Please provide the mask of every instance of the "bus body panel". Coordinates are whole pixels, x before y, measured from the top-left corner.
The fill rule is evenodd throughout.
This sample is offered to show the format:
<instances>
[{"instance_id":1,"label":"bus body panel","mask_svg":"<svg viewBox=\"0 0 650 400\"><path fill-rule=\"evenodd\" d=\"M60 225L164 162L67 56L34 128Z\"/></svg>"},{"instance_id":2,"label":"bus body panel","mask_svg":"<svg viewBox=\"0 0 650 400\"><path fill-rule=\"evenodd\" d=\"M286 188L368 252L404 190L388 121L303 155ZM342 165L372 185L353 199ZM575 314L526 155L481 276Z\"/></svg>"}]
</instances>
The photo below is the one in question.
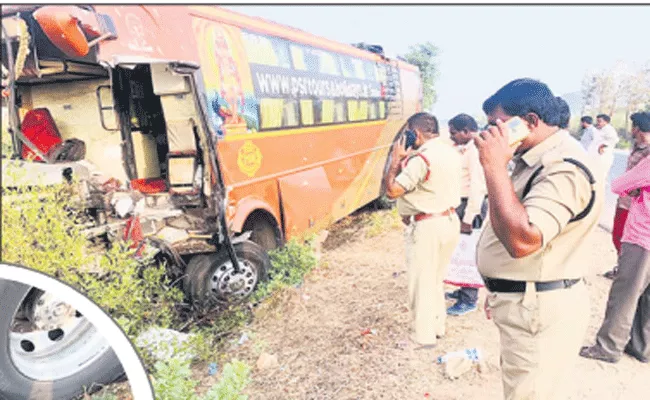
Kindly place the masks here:
<instances>
[{"instance_id":1,"label":"bus body panel","mask_svg":"<svg viewBox=\"0 0 650 400\"><path fill-rule=\"evenodd\" d=\"M322 228L377 198L380 194L382 177L389 149L407 116L421 110L421 86L418 68L400 61L390 61L399 71L401 92L394 101L402 102L399 111L390 111L383 93L378 98L379 87L385 83L385 70L390 62L375 54L315 36L302 31L215 7L155 6L100 6L95 9L111 17L118 33L117 39L100 42L98 46L98 59L113 66L125 60L135 64L178 61L200 66L205 112L214 138L225 183L228 189L227 217L233 232L241 232L249 215L258 209L266 212L283 228L285 236L289 237ZM363 92L344 92L341 98L295 95L297 90L312 91L307 86L314 83L306 65L299 66L295 61L317 53L349 64L336 66L338 76L329 76L327 71L315 75L316 83L330 88L343 81L352 83L343 89L363 87ZM290 66L272 65L266 61L284 53L255 54L250 45L259 42L261 51L279 44L289 50ZM291 108L300 122L287 127L285 122L291 120ZM119 133L107 133L107 137L119 137Z\"/></svg>"}]
</instances>

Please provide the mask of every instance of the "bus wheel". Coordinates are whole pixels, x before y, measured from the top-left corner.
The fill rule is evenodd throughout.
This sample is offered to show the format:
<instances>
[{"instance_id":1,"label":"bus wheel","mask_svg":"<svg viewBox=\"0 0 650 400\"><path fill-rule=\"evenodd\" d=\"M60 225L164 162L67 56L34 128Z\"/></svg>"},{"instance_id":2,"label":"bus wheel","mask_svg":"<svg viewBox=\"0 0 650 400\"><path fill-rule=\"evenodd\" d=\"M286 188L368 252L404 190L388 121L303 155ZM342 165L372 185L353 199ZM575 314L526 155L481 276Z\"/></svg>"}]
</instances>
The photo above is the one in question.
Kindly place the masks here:
<instances>
[{"instance_id":1,"label":"bus wheel","mask_svg":"<svg viewBox=\"0 0 650 400\"><path fill-rule=\"evenodd\" d=\"M266 251L277 249L281 244L279 239L280 235L277 225L271 222L270 218L265 216L262 214L252 214L248 219L242 230L244 232L250 231L252 233L250 239L253 242L258 244Z\"/></svg>"},{"instance_id":2,"label":"bus wheel","mask_svg":"<svg viewBox=\"0 0 650 400\"><path fill-rule=\"evenodd\" d=\"M220 305L241 302L251 295L259 283L266 280L270 264L269 257L262 247L250 241L246 241L234 244L235 254L239 261L240 271L236 273L227 252L224 248L219 253L196 255L188 262L184 282L184 289L194 306L200 308L209 308Z\"/></svg>"},{"instance_id":3,"label":"bus wheel","mask_svg":"<svg viewBox=\"0 0 650 400\"><path fill-rule=\"evenodd\" d=\"M87 319L65 303L61 302L49 294L20 283L0 280L0 302L3 311L0 317L0 348L7 350L0 352L0 398L9 400L33 398L59 400L66 400L100 389L102 385L112 383L124 374L121 364L105 338Z\"/></svg>"}]
</instances>

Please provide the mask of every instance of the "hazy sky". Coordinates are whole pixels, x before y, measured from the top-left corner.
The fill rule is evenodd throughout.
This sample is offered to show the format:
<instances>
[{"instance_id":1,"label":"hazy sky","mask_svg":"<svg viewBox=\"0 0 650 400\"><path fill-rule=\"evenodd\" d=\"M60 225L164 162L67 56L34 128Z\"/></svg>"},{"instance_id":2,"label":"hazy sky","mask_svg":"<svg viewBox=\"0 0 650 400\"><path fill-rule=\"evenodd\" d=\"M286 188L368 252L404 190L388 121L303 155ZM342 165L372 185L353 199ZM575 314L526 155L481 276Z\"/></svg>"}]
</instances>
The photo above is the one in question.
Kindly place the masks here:
<instances>
[{"instance_id":1,"label":"hazy sky","mask_svg":"<svg viewBox=\"0 0 650 400\"><path fill-rule=\"evenodd\" d=\"M382 45L388 56L402 54L413 44L430 41L440 48L438 89L439 97L433 111L443 120L461 112L480 114L482 101L508 81L521 77L532 77L546 82L557 95L579 90L583 76L589 70L612 67L619 60L632 64L650 60L650 6L362 6L294 6L228 6L233 10L249 15L261 17L343 43L364 42Z\"/></svg>"}]
</instances>

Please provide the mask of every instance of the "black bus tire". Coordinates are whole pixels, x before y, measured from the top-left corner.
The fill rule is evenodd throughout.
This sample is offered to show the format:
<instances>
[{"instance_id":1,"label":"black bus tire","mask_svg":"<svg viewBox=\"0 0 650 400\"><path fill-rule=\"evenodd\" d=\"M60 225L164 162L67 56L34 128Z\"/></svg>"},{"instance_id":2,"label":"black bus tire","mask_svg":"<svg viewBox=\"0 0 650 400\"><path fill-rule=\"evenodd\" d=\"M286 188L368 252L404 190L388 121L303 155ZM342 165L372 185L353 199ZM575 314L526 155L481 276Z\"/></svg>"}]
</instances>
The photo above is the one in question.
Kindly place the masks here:
<instances>
[{"instance_id":1,"label":"black bus tire","mask_svg":"<svg viewBox=\"0 0 650 400\"><path fill-rule=\"evenodd\" d=\"M4 349L0 353L0 399L5 400L45 399L58 400L69 400L87 393L91 393L99 389L104 385L114 382L124 375L122 365L111 348L106 351L84 369L78 373L62 379L51 381L35 381L22 374L16 367L10 356L9 347L9 334L15 313L31 289L31 287L14 281L0 280L0 349Z\"/></svg>"},{"instance_id":2,"label":"black bus tire","mask_svg":"<svg viewBox=\"0 0 650 400\"><path fill-rule=\"evenodd\" d=\"M217 253L196 255L188 262L183 286L185 293L196 308L208 308L225 303L236 303L245 300L255 289L258 284L267 280L270 266L270 260L266 251L259 245L251 241L245 241L234 244L235 255L239 260L248 262L255 267L256 280L252 286L251 291L246 297L236 298L227 298L218 297L212 289L212 281L218 269L229 265L230 259L227 251L223 249Z\"/></svg>"}]
</instances>

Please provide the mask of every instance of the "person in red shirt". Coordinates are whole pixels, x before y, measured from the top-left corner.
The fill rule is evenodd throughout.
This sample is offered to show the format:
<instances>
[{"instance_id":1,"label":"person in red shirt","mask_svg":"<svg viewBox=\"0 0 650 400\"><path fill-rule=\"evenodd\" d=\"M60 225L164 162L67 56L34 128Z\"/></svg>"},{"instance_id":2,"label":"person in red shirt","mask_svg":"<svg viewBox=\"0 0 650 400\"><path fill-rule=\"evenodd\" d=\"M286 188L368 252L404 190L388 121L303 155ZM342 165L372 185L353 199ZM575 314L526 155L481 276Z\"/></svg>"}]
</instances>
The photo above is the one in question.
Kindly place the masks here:
<instances>
[{"instance_id":1,"label":"person in red shirt","mask_svg":"<svg viewBox=\"0 0 650 400\"><path fill-rule=\"evenodd\" d=\"M580 355L584 357L612 363L619 362L623 352L647 364L650 357L650 155L646 155L634 167L612 182L612 191L620 195L631 196L630 208L621 240L622 244L619 259L619 271L611 287L604 321L596 337L596 344L590 347L582 347ZM650 112L632 114L633 133L640 143L650 144Z\"/></svg>"},{"instance_id":2,"label":"person in red shirt","mask_svg":"<svg viewBox=\"0 0 650 400\"><path fill-rule=\"evenodd\" d=\"M612 232L612 240L619 256L621 251L621 241L630 206L632 200L630 196L623 195L618 197L617 205ZM633 148L631 153L628 158L626 171L628 171L636 165L644 158L650 155L650 144L643 139L643 135L635 135ZM618 271L618 267L614 267L611 271L606 272L604 276L610 279L614 279ZM638 119L637 113L631 117Z\"/></svg>"}]
</instances>

